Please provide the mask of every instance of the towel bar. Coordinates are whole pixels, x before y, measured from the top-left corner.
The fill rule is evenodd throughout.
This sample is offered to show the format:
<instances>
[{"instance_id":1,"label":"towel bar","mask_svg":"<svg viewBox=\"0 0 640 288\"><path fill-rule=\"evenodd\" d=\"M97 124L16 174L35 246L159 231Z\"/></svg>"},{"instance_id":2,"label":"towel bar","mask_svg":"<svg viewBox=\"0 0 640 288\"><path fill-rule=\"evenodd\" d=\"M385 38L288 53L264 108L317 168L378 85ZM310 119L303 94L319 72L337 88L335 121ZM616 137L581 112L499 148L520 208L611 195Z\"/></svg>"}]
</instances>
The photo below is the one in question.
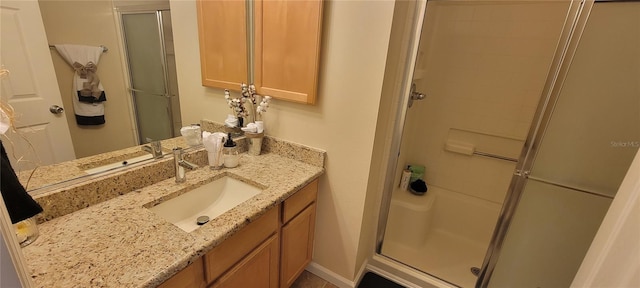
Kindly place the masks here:
<instances>
[{"instance_id":1,"label":"towel bar","mask_svg":"<svg viewBox=\"0 0 640 288\"><path fill-rule=\"evenodd\" d=\"M99 45L99 48L100 46L103 50L103 53L105 53L109 50L108 49L107 47L103 45ZM55 45L48 45L50 49L53 48L55 48Z\"/></svg>"}]
</instances>

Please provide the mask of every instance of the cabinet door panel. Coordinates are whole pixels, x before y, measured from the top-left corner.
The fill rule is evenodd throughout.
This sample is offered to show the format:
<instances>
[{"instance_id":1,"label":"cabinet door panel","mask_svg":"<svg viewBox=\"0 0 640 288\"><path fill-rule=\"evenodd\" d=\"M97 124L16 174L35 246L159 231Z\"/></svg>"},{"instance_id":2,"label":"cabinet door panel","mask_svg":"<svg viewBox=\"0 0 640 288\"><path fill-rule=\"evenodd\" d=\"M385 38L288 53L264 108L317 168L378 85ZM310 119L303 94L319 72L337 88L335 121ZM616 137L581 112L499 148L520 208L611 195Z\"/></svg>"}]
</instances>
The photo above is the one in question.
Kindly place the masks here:
<instances>
[{"instance_id":1,"label":"cabinet door panel","mask_svg":"<svg viewBox=\"0 0 640 288\"><path fill-rule=\"evenodd\" d=\"M210 251L204 256L205 262L205 274L207 282L209 283L216 279L241 259L271 235L278 232L279 207L275 207L250 224Z\"/></svg>"},{"instance_id":2,"label":"cabinet door panel","mask_svg":"<svg viewBox=\"0 0 640 288\"><path fill-rule=\"evenodd\" d=\"M289 287L303 271L312 258L315 223L315 216L316 204L313 203L288 223L282 227L282 238L281 271L281 287Z\"/></svg>"},{"instance_id":3,"label":"cabinet door panel","mask_svg":"<svg viewBox=\"0 0 640 288\"><path fill-rule=\"evenodd\" d=\"M247 37L246 0L232 0L218 1L198 0L197 4L202 82L203 86L236 90L240 90L241 83L248 83Z\"/></svg>"},{"instance_id":4,"label":"cabinet door panel","mask_svg":"<svg viewBox=\"0 0 640 288\"><path fill-rule=\"evenodd\" d=\"M211 286L217 288L236 288L240 287L265 288L274 288L278 287L278 272L279 250L279 239L277 233L267 240L247 256L237 265L224 275Z\"/></svg>"},{"instance_id":5,"label":"cabinet door panel","mask_svg":"<svg viewBox=\"0 0 640 288\"><path fill-rule=\"evenodd\" d=\"M206 286L205 282L204 275L203 263L202 258L200 258L194 262L160 285L159 288L197 288Z\"/></svg>"},{"instance_id":6,"label":"cabinet door panel","mask_svg":"<svg viewBox=\"0 0 640 288\"><path fill-rule=\"evenodd\" d=\"M323 0L295 1L268 1L256 0L254 12L255 25L254 40L255 45L254 80L258 94L271 96L296 102L314 104L316 99L322 19Z\"/></svg>"}]
</instances>

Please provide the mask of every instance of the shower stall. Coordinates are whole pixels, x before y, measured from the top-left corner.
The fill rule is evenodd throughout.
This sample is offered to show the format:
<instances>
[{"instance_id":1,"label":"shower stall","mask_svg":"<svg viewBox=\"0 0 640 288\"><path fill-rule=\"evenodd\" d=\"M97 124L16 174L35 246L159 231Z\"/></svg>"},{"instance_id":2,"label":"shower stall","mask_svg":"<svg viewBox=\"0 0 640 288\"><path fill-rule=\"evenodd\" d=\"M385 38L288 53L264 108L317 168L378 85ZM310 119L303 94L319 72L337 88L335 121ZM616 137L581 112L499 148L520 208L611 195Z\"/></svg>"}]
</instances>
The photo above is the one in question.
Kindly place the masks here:
<instances>
[{"instance_id":1,"label":"shower stall","mask_svg":"<svg viewBox=\"0 0 640 288\"><path fill-rule=\"evenodd\" d=\"M129 74L130 92L134 109L137 126L138 142L141 144L171 138L179 135L179 130L182 125L181 120L174 51L170 11L166 9L150 9L146 7L142 9L137 6L124 6L118 8L122 34Z\"/></svg>"},{"instance_id":2,"label":"shower stall","mask_svg":"<svg viewBox=\"0 0 640 288\"><path fill-rule=\"evenodd\" d=\"M640 1L513 1L430 0L408 8L405 15L396 11L392 33L404 33L417 43L408 47L405 81L395 97L399 97L387 174L380 212L376 253L372 267L384 273L397 275L411 283L424 287L569 287L640 144ZM409 166L424 168L423 179L429 188L425 195L415 195L400 187L401 173ZM408 29L401 24L415 12L415 18ZM427 96L408 107L409 98L419 99L420 91Z\"/></svg>"}]
</instances>

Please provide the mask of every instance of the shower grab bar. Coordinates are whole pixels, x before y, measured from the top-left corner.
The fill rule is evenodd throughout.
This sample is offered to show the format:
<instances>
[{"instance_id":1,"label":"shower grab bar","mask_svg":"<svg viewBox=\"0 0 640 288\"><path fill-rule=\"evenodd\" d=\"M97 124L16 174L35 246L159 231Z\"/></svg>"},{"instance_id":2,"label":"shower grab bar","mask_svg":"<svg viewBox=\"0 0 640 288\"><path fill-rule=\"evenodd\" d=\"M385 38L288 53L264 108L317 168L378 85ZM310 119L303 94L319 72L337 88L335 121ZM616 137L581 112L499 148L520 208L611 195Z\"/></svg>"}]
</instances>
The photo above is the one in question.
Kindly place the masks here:
<instances>
[{"instance_id":1,"label":"shower grab bar","mask_svg":"<svg viewBox=\"0 0 640 288\"><path fill-rule=\"evenodd\" d=\"M107 47L103 45L99 45L99 47L101 47L103 51L103 53L105 53L109 50L108 49ZM48 45L50 49L56 48L55 47L55 45Z\"/></svg>"},{"instance_id":2,"label":"shower grab bar","mask_svg":"<svg viewBox=\"0 0 640 288\"><path fill-rule=\"evenodd\" d=\"M475 155L507 161L517 163L518 159L513 158L485 152L475 150L475 145L469 143L456 141L447 141L444 148L448 151L461 154L470 156Z\"/></svg>"},{"instance_id":3,"label":"shower grab bar","mask_svg":"<svg viewBox=\"0 0 640 288\"><path fill-rule=\"evenodd\" d=\"M513 158L499 155L488 153L479 151L475 151L471 154L475 155L492 158L496 159L503 160L516 163L518 162L518 159Z\"/></svg>"},{"instance_id":4,"label":"shower grab bar","mask_svg":"<svg viewBox=\"0 0 640 288\"><path fill-rule=\"evenodd\" d=\"M524 176L528 179L534 180L543 183L562 188L569 189L588 194L596 196L604 197L605 198L612 199L615 197L603 193L587 189L574 187L547 180L533 176L529 175L525 172Z\"/></svg>"}]
</instances>

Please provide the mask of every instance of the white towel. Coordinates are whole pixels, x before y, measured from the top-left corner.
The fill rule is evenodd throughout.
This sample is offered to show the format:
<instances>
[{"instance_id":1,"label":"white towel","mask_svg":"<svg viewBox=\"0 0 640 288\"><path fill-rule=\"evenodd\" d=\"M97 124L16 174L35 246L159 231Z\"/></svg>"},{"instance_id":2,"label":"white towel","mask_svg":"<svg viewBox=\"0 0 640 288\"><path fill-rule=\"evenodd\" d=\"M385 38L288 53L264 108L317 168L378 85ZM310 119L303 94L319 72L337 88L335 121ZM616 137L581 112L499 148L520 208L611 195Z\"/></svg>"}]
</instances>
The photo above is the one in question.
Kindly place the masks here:
<instances>
[{"instance_id":1,"label":"white towel","mask_svg":"<svg viewBox=\"0 0 640 288\"><path fill-rule=\"evenodd\" d=\"M227 134L219 132L212 133L205 131L202 132L203 138L203 142L204 146L208 153L209 166L217 168L222 167L223 163L222 151L223 145L223 141Z\"/></svg>"},{"instance_id":2,"label":"white towel","mask_svg":"<svg viewBox=\"0 0 640 288\"><path fill-rule=\"evenodd\" d=\"M104 105L102 102L106 101L106 96L103 88L96 73L98 63L103 51L103 47L66 44L54 45L58 52L76 72L75 73L73 83L74 90L72 96L77 125L100 125L105 123L104 112Z\"/></svg>"}]
</instances>

